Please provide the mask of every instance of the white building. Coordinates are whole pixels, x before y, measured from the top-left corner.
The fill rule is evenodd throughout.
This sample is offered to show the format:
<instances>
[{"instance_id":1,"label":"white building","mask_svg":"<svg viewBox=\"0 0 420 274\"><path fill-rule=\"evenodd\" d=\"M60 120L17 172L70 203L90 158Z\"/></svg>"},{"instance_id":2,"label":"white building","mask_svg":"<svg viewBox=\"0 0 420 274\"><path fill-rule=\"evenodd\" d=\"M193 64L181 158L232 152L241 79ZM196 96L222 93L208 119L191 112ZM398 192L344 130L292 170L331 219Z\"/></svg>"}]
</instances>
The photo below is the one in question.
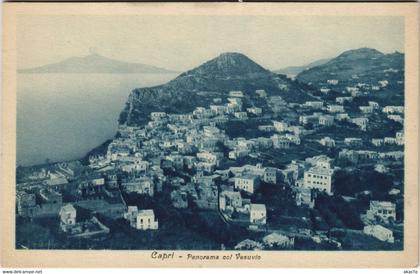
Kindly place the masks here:
<instances>
[{"instance_id":1,"label":"white building","mask_svg":"<svg viewBox=\"0 0 420 274\"><path fill-rule=\"evenodd\" d=\"M380 80L382 81L378 81L378 83L381 87L385 87L390 83L386 80Z\"/></svg>"},{"instance_id":2,"label":"white building","mask_svg":"<svg viewBox=\"0 0 420 274\"><path fill-rule=\"evenodd\" d=\"M353 97L336 97L336 103L340 104L344 104L346 102L351 102L353 101Z\"/></svg>"},{"instance_id":3,"label":"white building","mask_svg":"<svg viewBox=\"0 0 420 274\"><path fill-rule=\"evenodd\" d=\"M380 225L367 225L369 226L365 226L363 232L368 235L372 236L382 241L393 243L394 241L393 232L390 230Z\"/></svg>"},{"instance_id":4,"label":"white building","mask_svg":"<svg viewBox=\"0 0 420 274\"><path fill-rule=\"evenodd\" d=\"M287 131L289 126L288 123L281 121L273 121L274 128L279 132L283 132Z\"/></svg>"},{"instance_id":5,"label":"white building","mask_svg":"<svg viewBox=\"0 0 420 274\"><path fill-rule=\"evenodd\" d=\"M372 106L359 106L360 111L365 114L368 114L373 113L373 109L374 110Z\"/></svg>"},{"instance_id":6,"label":"white building","mask_svg":"<svg viewBox=\"0 0 420 274\"><path fill-rule=\"evenodd\" d=\"M266 206L263 204L251 204L250 207L250 223L252 224L261 225L266 224L266 216L267 218Z\"/></svg>"},{"instance_id":7,"label":"white building","mask_svg":"<svg viewBox=\"0 0 420 274\"><path fill-rule=\"evenodd\" d=\"M328 88L322 87L324 88L320 88L320 92L324 94L328 94L331 90L332 89Z\"/></svg>"},{"instance_id":8,"label":"white building","mask_svg":"<svg viewBox=\"0 0 420 274\"><path fill-rule=\"evenodd\" d=\"M250 107L252 108L247 108L247 112L258 116L262 114L262 109L257 107Z\"/></svg>"},{"instance_id":9,"label":"white building","mask_svg":"<svg viewBox=\"0 0 420 274\"><path fill-rule=\"evenodd\" d=\"M332 126L334 123L334 117L330 115L322 115L320 116L319 117L318 122L320 125L327 126Z\"/></svg>"},{"instance_id":10,"label":"white building","mask_svg":"<svg viewBox=\"0 0 420 274\"><path fill-rule=\"evenodd\" d=\"M327 136L323 138L319 141L321 145L328 147L335 147L335 140Z\"/></svg>"},{"instance_id":11,"label":"white building","mask_svg":"<svg viewBox=\"0 0 420 274\"><path fill-rule=\"evenodd\" d=\"M345 112L344 111L344 106L342 105L328 105L327 107L327 111L331 113Z\"/></svg>"},{"instance_id":12,"label":"white building","mask_svg":"<svg viewBox=\"0 0 420 274\"><path fill-rule=\"evenodd\" d=\"M139 230L157 230L158 228L158 221L155 217L155 215L153 209L139 210L138 210L137 206L129 206L128 209L127 213L124 214L124 218L128 220L129 221L131 226Z\"/></svg>"},{"instance_id":13,"label":"white building","mask_svg":"<svg viewBox=\"0 0 420 274\"><path fill-rule=\"evenodd\" d=\"M335 79L331 79L327 80L327 83L331 85L337 85L339 82L339 80Z\"/></svg>"},{"instance_id":14,"label":"white building","mask_svg":"<svg viewBox=\"0 0 420 274\"><path fill-rule=\"evenodd\" d=\"M249 193L254 193L254 191L258 188L260 184L260 180L259 176L246 174L246 175L235 177L235 189L243 190Z\"/></svg>"},{"instance_id":15,"label":"white building","mask_svg":"<svg viewBox=\"0 0 420 274\"><path fill-rule=\"evenodd\" d=\"M404 132L402 131L398 132L396 134L396 144L399 145L404 145Z\"/></svg>"},{"instance_id":16,"label":"white building","mask_svg":"<svg viewBox=\"0 0 420 274\"><path fill-rule=\"evenodd\" d=\"M324 103L323 101L306 101L304 104L305 107L310 107L316 109L321 109L323 107Z\"/></svg>"},{"instance_id":17,"label":"white building","mask_svg":"<svg viewBox=\"0 0 420 274\"><path fill-rule=\"evenodd\" d=\"M383 145L384 141L382 138L372 138L371 141L371 143L375 146L379 147Z\"/></svg>"},{"instance_id":18,"label":"white building","mask_svg":"<svg viewBox=\"0 0 420 274\"><path fill-rule=\"evenodd\" d=\"M321 191L325 191L327 194L331 195L333 194L332 189L332 178L334 171L335 170L327 168L311 167L310 169L304 172L304 178L303 187L309 189L317 189Z\"/></svg>"},{"instance_id":19,"label":"white building","mask_svg":"<svg viewBox=\"0 0 420 274\"><path fill-rule=\"evenodd\" d=\"M151 120L155 121L160 120L166 117L166 113L164 112L151 112L150 115Z\"/></svg>"},{"instance_id":20,"label":"white building","mask_svg":"<svg viewBox=\"0 0 420 274\"><path fill-rule=\"evenodd\" d=\"M400 114L404 113L404 106L385 106L382 110L382 112L389 114L398 113L402 113Z\"/></svg>"},{"instance_id":21,"label":"white building","mask_svg":"<svg viewBox=\"0 0 420 274\"><path fill-rule=\"evenodd\" d=\"M234 115L237 119L247 119L248 117L246 112L235 112Z\"/></svg>"},{"instance_id":22,"label":"white building","mask_svg":"<svg viewBox=\"0 0 420 274\"><path fill-rule=\"evenodd\" d=\"M258 89L260 90L256 90L255 93L260 96L260 97L265 98L267 95L266 91L262 89Z\"/></svg>"},{"instance_id":23,"label":"white building","mask_svg":"<svg viewBox=\"0 0 420 274\"><path fill-rule=\"evenodd\" d=\"M360 117L358 118L352 118L351 121L352 123L358 125L361 130L366 131L367 129L367 127L369 120L368 118Z\"/></svg>"},{"instance_id":24,"label":"white building","mask_svg":"<svg viewBox=\"0 0 420 274\"><path fill-rule=\"evenodd\" d=\"M72 225L76 224L76 210L72 204L67 204L61 208L59 213L60 217L60 226L63 231L67 231L69 226L74 226Z\"/></svg>"},{"instance_id":25,"label":"white building","mask_svg":"<svg viewBox=\"0 0 420 274\"><path fill-rule=\"evenodd\" d=\"M383 222L388 223L390 220L395 221L396 219L396 206L394 203L386 201L371 201L370 204L370 208L367 210L366 215L367 219L372 221L379 220Z\"/></svg>"},{"instance_id":26,"label":"white building","mask_svg":"<svg viewBox=\"0 0 420 274\"><path fill-rule=\"evenodd\" d=\"M242 91L230 91L229 94L229 96L234 97L243 97L244 95Z\"/></svg>"}]
</instances>

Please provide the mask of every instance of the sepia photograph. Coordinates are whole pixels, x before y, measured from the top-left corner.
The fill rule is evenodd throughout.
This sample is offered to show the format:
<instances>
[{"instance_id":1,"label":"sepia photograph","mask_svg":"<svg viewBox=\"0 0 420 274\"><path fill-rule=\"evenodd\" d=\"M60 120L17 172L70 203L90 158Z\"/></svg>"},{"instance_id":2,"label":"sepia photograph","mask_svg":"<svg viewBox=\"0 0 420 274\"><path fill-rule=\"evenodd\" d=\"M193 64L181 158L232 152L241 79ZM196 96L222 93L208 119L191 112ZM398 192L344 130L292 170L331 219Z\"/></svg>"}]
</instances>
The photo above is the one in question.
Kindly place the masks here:
<instances>
[{"instance_id":1,"label":"sepia photograph","mask_svg":"<svg viewBox=\"0 0 420 274\"><path fill-rule=\"evenodd\" d=\"M7 245L3 241L2 257L13 265L26 265L10 254L14 252L35 266L47 253L57 257L66 254L97 256L137 254L137 267L165 263L172 266L227 266L231 265L280 266L298 262L275 259L285 256L314 256L313 265L323 264L322 256L362 257L360 265L415 266L418 262L418 15L417 4L371 4L370 13L363 12L363 4L295 4L191 4L63 4L21 4L4 6L4 38L3 85L2 168L7 171L2 183L2 195L8 195L1 226L7 225ZM76 266L81 262L65 261L65 265ZM101 261L96 266L121 263Z\"/></svg>"}]
</instances>

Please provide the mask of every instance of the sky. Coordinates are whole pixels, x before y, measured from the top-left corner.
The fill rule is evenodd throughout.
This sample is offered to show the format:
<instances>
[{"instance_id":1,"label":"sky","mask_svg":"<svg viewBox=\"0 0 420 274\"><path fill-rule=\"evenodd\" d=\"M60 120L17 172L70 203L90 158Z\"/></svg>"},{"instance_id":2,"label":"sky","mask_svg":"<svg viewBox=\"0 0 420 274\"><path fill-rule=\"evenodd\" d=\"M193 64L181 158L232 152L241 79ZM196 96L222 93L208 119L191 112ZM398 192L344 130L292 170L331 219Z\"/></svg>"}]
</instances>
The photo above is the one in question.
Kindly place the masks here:
<instances>
[{"instance_id":1,"label":"sky","mask_svg":"<svg viewBox=\"0 0 420 274\"><path fill-rule=\"evenodd\" d=\"M193 68L223 52L241 52L268 69L280 69L288 66L303 65L320 59L334 57L347 50L363 47L374 48L385 53L397 51L404 52L404 17L376 16L355 17L351 16L334 17L330 16L167 16L110 16L62 15L58 16L42 15L22 15L18 17L17 32L17 68L26 68L58 62L67 58L77 56L87 56L91 51L110 58L125 61L142 63L179 71L183 71Z\"/></svg>"}]
</instances>

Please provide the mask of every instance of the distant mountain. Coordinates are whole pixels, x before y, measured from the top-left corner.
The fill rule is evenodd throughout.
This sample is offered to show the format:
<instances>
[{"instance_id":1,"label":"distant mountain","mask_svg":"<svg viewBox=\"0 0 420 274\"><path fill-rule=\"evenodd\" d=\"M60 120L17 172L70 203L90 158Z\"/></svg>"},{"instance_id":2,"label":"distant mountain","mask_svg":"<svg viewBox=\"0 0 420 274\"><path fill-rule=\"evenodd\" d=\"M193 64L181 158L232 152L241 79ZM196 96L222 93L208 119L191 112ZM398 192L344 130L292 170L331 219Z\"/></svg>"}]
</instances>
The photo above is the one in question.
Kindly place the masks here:
<instances>
[{"instance_id":1,"label":"distant mountain","mask_svg":"<svg viewBox=\"0 0 420 274\"><path fill-rule=\"evenodd\" d=\"M324 64L313 67L298 74L297 77L298 81L305 83L321 84L325 83L328 79L336 79L342 82L347 82L351 79L355 78L366 81L378 80L376 78L381 77L387 69L393 69L402 72L404 71L404 54L397 52L389 54L385 54L375 49L367 48L361 48L343 52L343 53Z\"/></svg>"},{"instance_id":2,"label":"distant mountain","mask_svg":"<svg viewBox=\"0 0 420 274\"><path fill-rule=\"evenodd\" d=\"M71 57L60 62L37 67L17 70L20 73L174 73L174 71L148 65L137 63L124 62L112 59L96 54L92 54L84 57Z\"/></svg>"},{"instance_id":3,"label":"distant mountain","mask_svg":"<svg viewBox=\"0 0 420 274\"><path fill-rule=\"evenodd\" d=\"M255 96L255 90L260 89L264 89L269 96L278 95L291 102L303 101L309 97L305 91L303 86L289 79L284 76L278 75L264 68L241 53L234 53L230 52L224 53L213 59L193 69L183 73L173 80L163 85L147 88L141 88L133 90L130 95L125 108L122 112L119 120L121 124L136 125L141 125L147 122L150 112L155 111L165 111L171 113L181 113L190 112L196 107L201 106L208 107L212 100L217 97L222 99L228 97L228 92L232 90L240 90L249 96Z\"/></svg>"},{"instance_id":4,"label":"distant mountain","mask_svg":"<svg viewBox=\"0 0 420 274\"><path fill-rule=\"evenodd\" d=\"M328 59L323 59L315 61L303 66L291 66L284 68L276 70L273 72L280 74L284 74L290 77L294 77L303 71L309 69L313 67L322 65L330 61L332 59L330 58L326 58Z\"/></svg>"}]
</instances>

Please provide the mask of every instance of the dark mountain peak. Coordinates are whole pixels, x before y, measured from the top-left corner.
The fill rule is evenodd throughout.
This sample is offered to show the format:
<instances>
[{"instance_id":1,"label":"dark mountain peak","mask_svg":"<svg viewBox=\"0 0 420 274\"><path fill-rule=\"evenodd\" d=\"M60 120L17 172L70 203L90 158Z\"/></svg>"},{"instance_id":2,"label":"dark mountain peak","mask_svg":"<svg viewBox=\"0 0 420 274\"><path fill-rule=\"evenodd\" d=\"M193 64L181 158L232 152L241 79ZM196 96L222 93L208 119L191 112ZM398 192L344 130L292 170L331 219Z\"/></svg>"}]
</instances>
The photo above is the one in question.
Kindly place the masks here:
<instances>
[{"instance_id":1,"label":"dark mountain peak","mask_svg":"<svg viewBox=\"0 0 420 274\"><path fill-rule=\"evenodd\" d=\"M198 67L195 68L180 75L180 77L187 76L197 76L226 77L244 76L258 74L266 74L270 73L270 72L249 58L245 55L241 53L235 52L227 52L221 54L215 58L208 61Z\"/></svg>"},{"instance_id":2,"label":"dark mountain peak","mask_svg":"<svg viewBox=\"0 0 420 274\"><path fill-rule=\"evenodd\" d=\"M358 59L375 58L382 57L384 54L377 50L372 48L368 48L364 47L366 48L362 48L350 50L346 51L339 55L336 59L354 59L354 60Z\"/></svg>"}]
</instances>

